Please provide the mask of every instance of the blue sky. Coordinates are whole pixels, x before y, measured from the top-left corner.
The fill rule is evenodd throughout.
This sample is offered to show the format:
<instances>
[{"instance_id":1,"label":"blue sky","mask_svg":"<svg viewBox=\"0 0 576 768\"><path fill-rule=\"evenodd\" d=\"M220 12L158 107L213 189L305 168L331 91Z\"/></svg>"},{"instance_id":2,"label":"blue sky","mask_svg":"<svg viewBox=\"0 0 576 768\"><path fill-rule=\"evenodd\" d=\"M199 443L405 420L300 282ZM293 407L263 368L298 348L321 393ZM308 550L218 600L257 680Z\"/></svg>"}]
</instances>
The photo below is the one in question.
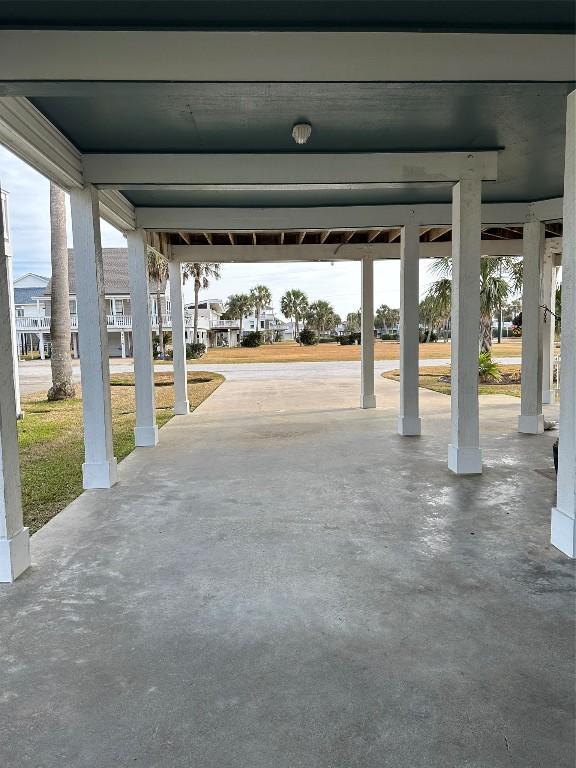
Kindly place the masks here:
<instances>
[{"instance_id":1,"label":"blue sky","mask_svg":"<svg viewBox=\"0 0 576 768\"><path fill-rule=\"evenodd\" d=\"M342 317L360 307L360 267L359 263L345 262L332 265L315 263L246 265L230 264L223 266L221 279L206 292L212 297L224 299L232 293L245 292L255 285L262 283L269 286L273 294L274 307L278 310L281 296L287 289L298 288L308 294L310 300L323 299L330 301ZM50 275L49 206L49 184L46 179L4 148L0 146L0 184L9 194L9 209L14 258L14 272L16 276L29 272ZM399 263L394 261L375 263L375 306L385 303L394 307L399 306ZM102 243L104 247L121 247L126 244L123 235L102 221ZM426 261L421 263L421 285L423 289L428 282ZM68 242L72 246L69 210L68 212ZM185 286L187 298L191 298L191 286Z\"/></svg>"}]
</instances>

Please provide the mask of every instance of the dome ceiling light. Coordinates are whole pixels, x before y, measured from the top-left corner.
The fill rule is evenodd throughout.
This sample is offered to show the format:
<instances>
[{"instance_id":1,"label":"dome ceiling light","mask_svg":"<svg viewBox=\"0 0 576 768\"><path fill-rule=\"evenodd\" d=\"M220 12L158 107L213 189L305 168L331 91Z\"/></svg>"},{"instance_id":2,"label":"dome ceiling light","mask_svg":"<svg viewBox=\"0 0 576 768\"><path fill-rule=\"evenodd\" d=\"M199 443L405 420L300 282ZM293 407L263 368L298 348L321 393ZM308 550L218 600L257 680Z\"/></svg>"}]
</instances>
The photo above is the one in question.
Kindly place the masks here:
<instances>
[{"instance_id":1,"label":"dome ceiling light","mask_svg":"<svg viewBox=\"0 0 576 768\"><path fill-rule=\"evenodd\" d=\"M292 129L292 136L294 140L297 144L302 145L306 144L311 134L312 130L312 126L308 123L295 123Z\"/></svg>"}]
</instances>

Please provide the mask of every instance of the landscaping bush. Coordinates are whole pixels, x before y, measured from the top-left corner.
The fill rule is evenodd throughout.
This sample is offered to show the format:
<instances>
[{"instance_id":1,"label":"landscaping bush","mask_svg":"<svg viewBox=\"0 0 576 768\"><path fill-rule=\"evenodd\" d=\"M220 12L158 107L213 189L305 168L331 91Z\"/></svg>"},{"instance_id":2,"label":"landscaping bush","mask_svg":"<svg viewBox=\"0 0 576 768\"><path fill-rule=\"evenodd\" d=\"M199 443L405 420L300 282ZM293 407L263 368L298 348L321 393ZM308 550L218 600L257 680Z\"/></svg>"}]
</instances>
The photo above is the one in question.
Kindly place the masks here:
<instances>
[{"instance_id":1,"label":"landscaping bush","mask_svg":"<svg viewBox=\"0 0 576 768\"><path fill-rule=\"evenodd\" d=\"M420 337L420 343L425 343L429 341L432 342L436 342L438 338L438 335L434 332L430 333L430 338L428 338L428 331L426 330L421 330L419 335Z\"/></svg>"},{"instance_id":2,"label":"landscaping bush","mask_svg":"<svg viewBox=\"0 0 576 768\"><path fill-rule=\"evenodd\" d=\"M262 334L257 331L252 331L247 334L242 340L241 345L243 347L251 347L249 348L259 347L262 343Z\"/></svg>"},{"instance_id":3,"label":"landscaping bush","mask_svg":"<svg viewBox=\"0 0 576 768\"><path fill-rule=\"evenodd\" d=\"M186 359L198 359L202 357L206 352L206 345L202 343L196 342L198 343L186 343Z\"/></svg>"},{"instance_id":4,"label":"landscaping bush","mask_svg":"<svg viewBox=\"0 0 576 768\"><path fill-rule=\"evenodd\" d=\"M314 345L318 343L318 338L316 333L312 329L306 328L300 332L299 339L301 344L308 346Z\"/></svg>"},{"instance_id":5,"label":"landscaping bush","mask_svg":"<svg viewBox=\"0 0 576 768\"><path fill-rule=\"evenodd\" d=\"M357 344L360 340L360 333L353 333L351 334L343 335L339 337L339 343L344 346Z\"/></svg>"},{"instance_id":6,"label":"landscaping bush","mask_svg":"<svg viewBox=\"0 0 576 768\"><path fill-rule=\"evenodd\" d=\"M479 360L478 364L479 370L479 378L481 383L491 383L501 381L502 375L499 366L492 358L490 352L481 352L479 355Z\"/></svg>"},{"instance_id":7,"label":"landscaping bush","mask_svg":"<svg viewBox=\"0 0 576 768\"><path fill-rule=\"evenodd\" d=\"M322 337L318 339L318 343L322 344L327 343L334 343L338 342L339 338L335 336L332 336L328 337Z\"/></svg>"},{"instance_id":8,"label":"landscaping bush","mask_svg":"<svg viewBox=\"0 0 576 768\"><path fill-rule=\"evenodd\" d=\"M384 341L396 341L399 339L399 335L395 333L384 333L380 334L380 339Z\"/></svg>"}]
</instances>

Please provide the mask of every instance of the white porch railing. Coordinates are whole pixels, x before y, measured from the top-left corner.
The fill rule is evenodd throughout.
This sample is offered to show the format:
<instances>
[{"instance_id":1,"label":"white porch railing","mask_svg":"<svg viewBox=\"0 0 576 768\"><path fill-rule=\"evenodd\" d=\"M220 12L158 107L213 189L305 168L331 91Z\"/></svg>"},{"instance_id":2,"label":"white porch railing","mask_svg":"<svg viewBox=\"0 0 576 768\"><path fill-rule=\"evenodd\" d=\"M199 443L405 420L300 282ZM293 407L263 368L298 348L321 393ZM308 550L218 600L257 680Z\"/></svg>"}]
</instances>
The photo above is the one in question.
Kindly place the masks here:
<instances>
[{"instance_id":1,"label":"white porch railing","mask_svg":"<svg viewBox=\"0 0 576 768\"><path fill-rule=\"evenodd\" d=\"M16 317L16 330L20 332L49 332L51 319L50 316L29 316L27 317ZM106 318L108 330L131 330L132 326L132 315L107 315ZM162 317L163 328L167 330L171 329L171 314L164 314ZM78 319L76 315L71 315L71 328L75 331L78 327ZM158 328L159 315L151 315L151 324L154 329ZM185 323L187 328L193 327L193 318L186 316Z\"/></svg>"}]
</instances>

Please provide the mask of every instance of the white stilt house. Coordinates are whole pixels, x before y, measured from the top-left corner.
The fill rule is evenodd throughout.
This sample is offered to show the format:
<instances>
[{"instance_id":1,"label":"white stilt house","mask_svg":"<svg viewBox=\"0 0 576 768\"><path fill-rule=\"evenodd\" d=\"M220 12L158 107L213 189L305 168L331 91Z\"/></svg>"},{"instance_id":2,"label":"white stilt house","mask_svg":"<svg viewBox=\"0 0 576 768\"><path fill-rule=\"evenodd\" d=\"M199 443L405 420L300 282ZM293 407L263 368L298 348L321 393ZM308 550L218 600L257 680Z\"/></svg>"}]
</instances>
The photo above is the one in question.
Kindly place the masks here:
<instances>
[{"instance_id":1,"label":"white stilt house","mask_svg":"<svg viewBox=\"0 0 576 768\"><path fill-rule=\"evenodd\" d=\"M309 4L294 4L292 25L271 7L264 24L247 4L233 20L226 17L227 5L217 1L196 30L193 1L172 16L163 3L150 4L145 20L123 16L120 2L111 11L100 6L97 18L69 7L65 26L59 2L45 2L41 18L12 2L5 19L0 8L0 142L71 193L76 272L80 279L79 332L93 351L81 361L85 408L85 488L108 488L117 480L112 445L99 215L130 236L133 315L141 325L150 322L142 288L146 281L145 240L169 257L177 413L187 413L183 310L180 287L180 262L361 261L362 267L363 342L360 406L374 408L373 301L374 259L402 259L402 357L400 435L420 433L417 381L418 258L452 253L454 269L452 323L452 435L447 451L449 468L458 475L482 472L477 385L480 257L516 254L526 256L525 343L520 431L536 435L542 429L543 355L542 277L547 243L552 239L562 249L563 289L560 467L551 541L564 552L573 556L576 506L576 428L575 45L571 17L544 2L534 3L528 20L520 3L485 3L484 22L469 16L466 1L435 5L433 25L407 10L387 17L389 3L348 3L345 25L327 1L324 16L310 16ZM0 571L4 579L16 576L28 565L17 482L14 389L11 373L0 378L1 425ZM156 434L150 398L151 353L143 332L135 347L138 408L136 431L140 445L154 445ZM5 323L0 324L0 347L11 354L11 336Z\"/></svg>"}]
</instances>

